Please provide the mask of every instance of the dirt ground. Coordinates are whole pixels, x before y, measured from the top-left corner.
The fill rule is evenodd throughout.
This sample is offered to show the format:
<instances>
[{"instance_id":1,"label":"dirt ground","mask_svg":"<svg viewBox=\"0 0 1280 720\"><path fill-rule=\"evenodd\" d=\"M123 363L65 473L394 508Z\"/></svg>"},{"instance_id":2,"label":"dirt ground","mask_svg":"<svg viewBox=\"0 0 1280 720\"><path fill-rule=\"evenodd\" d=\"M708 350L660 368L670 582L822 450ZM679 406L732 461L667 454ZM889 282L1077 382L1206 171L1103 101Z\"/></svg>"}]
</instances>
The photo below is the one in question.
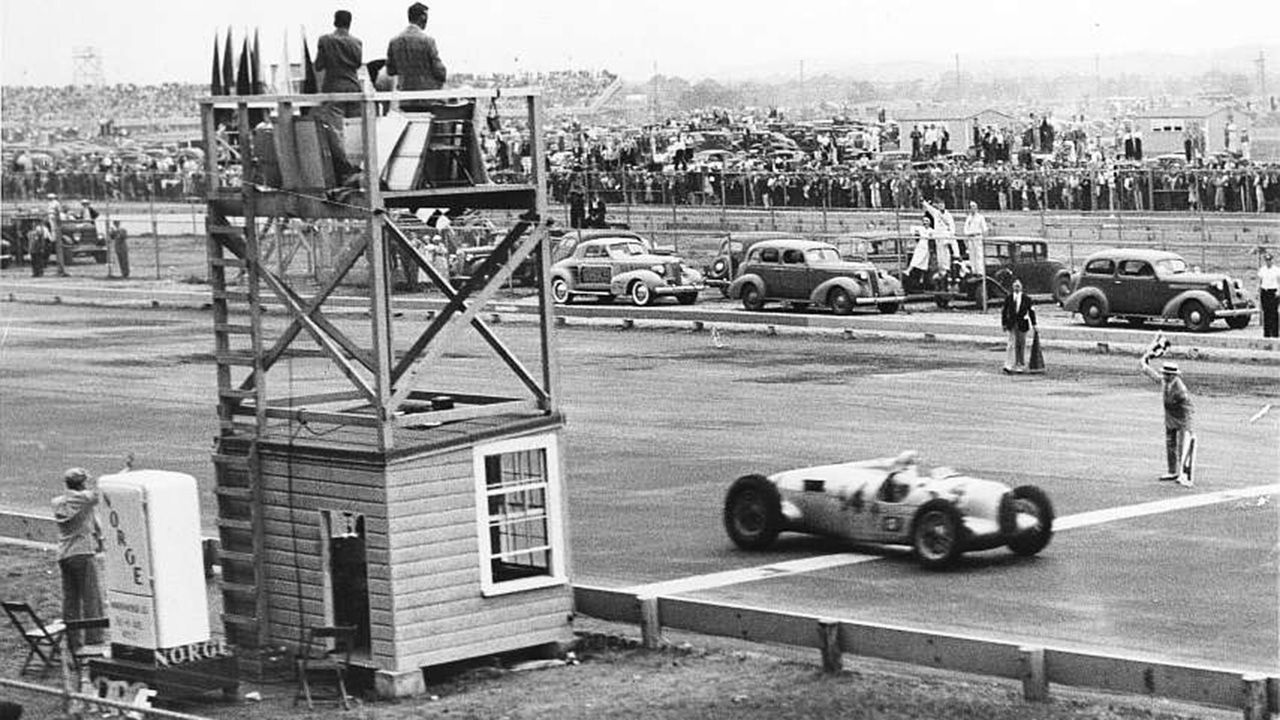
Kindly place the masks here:
<instances>
[{"instance_id":1,"label":"dirt ground","mask_svg":"<svg viewBox=\"0 0 1280 720\"><path fill-rule=\"evenodd\" d=\"M733 718L737 720L776 720L789 718L1003 720L1066 720L1074 717L1119 720L1184 720L1237 717L1238 711L1218 710L1137 697L1103 695L1056 688L1049 703L1025 703L1019 684L846 657L842 673L823 674L817 656L796 651L695 636L670 635L664 650L645 650L623 629L587 620L580 631L578 643L569 662L529 663L518 656L492 657L429 674L427 695L398 701L378 701L357 689L354 709L344 712L332 702L317 703L313 712L293 704L294 682L287 676L265 684L241 683L239 698L234 702L216 695L160 705L169 709L218 720L274 720L280 718L344 717L365 720L406 720L425 717L521 720L539 718L627 718L637 720L686 720L690 718ZM45 618L58 616L60 603L54 555L50 550L5 545L0 561L5 597L27 597ZM59 697L0 686L0 698L24 705L23 720L64 718ZM14 632L0 633L0 677L16 679L26 648ZM57 672L20 679L56 688L62 682ZM252 692L262 699L246 699Z\"/></svg>"}]
</instances>

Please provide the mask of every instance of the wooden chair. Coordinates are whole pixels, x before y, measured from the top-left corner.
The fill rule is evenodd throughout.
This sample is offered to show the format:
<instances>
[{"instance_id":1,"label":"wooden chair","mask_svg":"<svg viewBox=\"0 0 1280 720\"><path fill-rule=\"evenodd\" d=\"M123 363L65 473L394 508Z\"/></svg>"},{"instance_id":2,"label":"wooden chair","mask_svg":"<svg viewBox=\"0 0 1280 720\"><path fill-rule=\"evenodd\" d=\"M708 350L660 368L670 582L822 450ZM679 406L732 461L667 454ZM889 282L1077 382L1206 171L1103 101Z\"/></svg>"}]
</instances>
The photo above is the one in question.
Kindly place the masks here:
<instances>
[{"instance_id":1,"label":"wooden chair","mask_svg":"<svg viewBox=\"0 0 1280 720\"><path fill-rule=\"evenodd\" d=\"M61 644L65 631L65 625L60 619L45 624L28 603L20 602L4 601L1 606L28 646L29 650L19 675L26 675L33 660L38 657L42 663L41 673L55 667L60 657Z\"/></svg>"},{"instance_id":2,"label":"wooden chair","mask_svg":"<svg viewBox=\"0 0 1280 720\"><path fill-rule=\"evenodd\" d=\"M295 707L301 699L306 699L308 709L314 709L313 702L314 698L310 680L313 675L334 675L337 687L337 695L321 699L336 700L344 710L350 709L350 697L347 692L346 681L356 630L356 626L324 626L303 629L305 640L296 662L296 671L299 685L294 700Z\"/></svg>"}]
</instances>

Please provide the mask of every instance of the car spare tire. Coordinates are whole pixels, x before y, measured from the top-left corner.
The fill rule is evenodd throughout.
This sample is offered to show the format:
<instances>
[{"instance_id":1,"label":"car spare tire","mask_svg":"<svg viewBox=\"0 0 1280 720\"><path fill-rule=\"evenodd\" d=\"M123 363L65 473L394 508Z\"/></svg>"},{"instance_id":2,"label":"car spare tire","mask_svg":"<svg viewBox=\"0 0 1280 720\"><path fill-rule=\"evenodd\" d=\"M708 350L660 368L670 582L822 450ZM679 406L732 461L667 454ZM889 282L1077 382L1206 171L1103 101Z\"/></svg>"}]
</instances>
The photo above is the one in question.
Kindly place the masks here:
<instances>
[{"instance_id":1,"label":"car spare tire","mask_svg":"<svg viewBox=\"0 0 1280 720\"><path fill-rule=\"evenodd\" d=\"M748 550L762 550L768 548L778 536L782 526L781 496L775 485L762 475L747 475L739 478L732 484L726 495L723 513L723 520L727 534L738 547Z\"/></svg>"}]
</instances>

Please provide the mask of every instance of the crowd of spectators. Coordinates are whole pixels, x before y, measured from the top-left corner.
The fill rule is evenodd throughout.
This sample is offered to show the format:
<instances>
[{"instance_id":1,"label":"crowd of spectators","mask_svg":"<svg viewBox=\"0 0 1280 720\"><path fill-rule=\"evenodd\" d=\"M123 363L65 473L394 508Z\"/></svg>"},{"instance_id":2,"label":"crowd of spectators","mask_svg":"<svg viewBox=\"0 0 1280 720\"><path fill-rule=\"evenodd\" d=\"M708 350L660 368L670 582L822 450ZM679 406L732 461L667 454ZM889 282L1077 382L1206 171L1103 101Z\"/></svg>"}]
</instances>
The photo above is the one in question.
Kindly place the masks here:
<instances>
[{"instance_id":1,"label":"crowd of spectators","mask_svg":"<svg viewBox=\"0 0 1280 720\"><path fill-rule=\"evenodd\" d=\"M1173 210L1241 212L1280 212L1280 164L1249 162L1247 133L1240 133L1234 152L1206 155L1201 137L1188 129L1185 159L1143 157L1141 132L1125 118L1100 121L1078 117L1063 121L1032 113L1016 124L978 126L955 136L935 126L900 126L888 117L792 123L776 110L708 108L644 126L582 123L569 113L546 130L550 189L555 201L567 202L575 191L610 203L853 208L918 207L921 200L941 201L953 209L974 201L987 210ZM149 87L47 88L4 88L5 130L3 197L7 200L41 199L48 193L102 200L194 199L202 194L205 182L202 151L177 142L151 142L122 129L133 116L192 125L203 86L169 84ZM609 72L564 71L529 75L455 75L450 83L478 87L542 86L550 106L584 107L618 79ZM494 178L519 180L526 171L531 142L515 118L482 138ZM98 119L97 131L36 144L32 134L88 114Z\"/></svg>"}]
</instances>

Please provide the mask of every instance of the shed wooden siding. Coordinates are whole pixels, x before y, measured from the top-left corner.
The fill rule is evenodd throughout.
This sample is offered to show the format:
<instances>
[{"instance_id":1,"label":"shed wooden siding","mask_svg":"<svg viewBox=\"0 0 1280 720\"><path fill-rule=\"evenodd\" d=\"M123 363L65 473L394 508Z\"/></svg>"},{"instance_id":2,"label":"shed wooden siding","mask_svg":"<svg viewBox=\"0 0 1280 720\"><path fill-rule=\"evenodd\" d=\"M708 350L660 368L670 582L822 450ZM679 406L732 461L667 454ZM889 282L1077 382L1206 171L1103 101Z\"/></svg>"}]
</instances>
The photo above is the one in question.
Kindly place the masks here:
<instances>
[{"instance_id":1,"label":"shed wooden siding","mask_svg":"<svg viewBox=\"0 0 1280 720\"><path fill-rule=\"evenodd\" d=\"M571 636L569 617L574 605L569 584L488 597L482 596L480 570L481 542L476 505L473 448L468 446L398 461L387 471L388 523L396 632L396 670L420 667L512 649L568 640ZM494 440L558 433L559 427L509 435Z\"/></svg>"},{"instance_id":2,"label":"shed wooden siding","mask_svg":"<svg viewBox=\"0 0 1280 720\"><path fill-rule=\"evenodd\" d=\"M263 485L266 562L264 569L273 642L297 643L302 625L326 625L325 571L322 551L327 539L322 536L320 511L359 513L364 516L371 633L371 664L378 667L389 666L394 656L394 632L391 608L393 588L388 567L388 547L384 469L373 463L340 463L330 457L286 456L263 452L261 464Z\"/></svg>"}]
</instances>

